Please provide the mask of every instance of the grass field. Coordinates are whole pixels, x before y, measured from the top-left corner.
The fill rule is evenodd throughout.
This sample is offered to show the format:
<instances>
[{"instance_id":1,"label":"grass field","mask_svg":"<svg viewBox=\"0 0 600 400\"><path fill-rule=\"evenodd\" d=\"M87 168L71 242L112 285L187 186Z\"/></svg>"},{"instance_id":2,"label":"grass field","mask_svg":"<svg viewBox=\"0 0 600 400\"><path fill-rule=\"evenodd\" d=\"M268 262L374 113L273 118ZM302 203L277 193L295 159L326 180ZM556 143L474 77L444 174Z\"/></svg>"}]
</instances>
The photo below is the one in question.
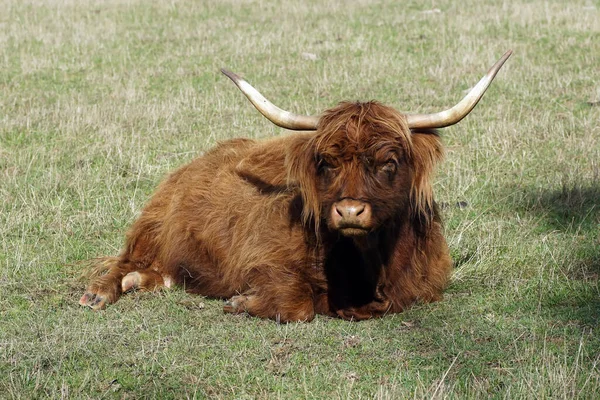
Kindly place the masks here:
<instances>
[{"instance_id":1,"label":"grass field","mask_svg":"<svg viewBox=\"0 0 600 400\"><path fill-rule=\"evenodd\" d=\"M599 1L382 1L284 1L0 0L0 398L352 398L597 398L600 391L600 5ZM342 100L377 100L408 112L433 112L452 106L508 48L515 51L477 108L462 123L441 131L448 151L435 179L436 198L444 205L445 232L456 265L444 302L416 306L404 313L357 324L318 316L312 323L279 325L271 321L223 314L221 301L193 296L177 289L154 294L134 293L102 312L92 312L76 304L84 289L79 262L101 255L117 255L127 229L164 175L225 139L240 136L258 138L289 134L264 120L219 70L223 66L243 75L276 104L299 113L316 114Z\"/></svg>"}]
</instances>

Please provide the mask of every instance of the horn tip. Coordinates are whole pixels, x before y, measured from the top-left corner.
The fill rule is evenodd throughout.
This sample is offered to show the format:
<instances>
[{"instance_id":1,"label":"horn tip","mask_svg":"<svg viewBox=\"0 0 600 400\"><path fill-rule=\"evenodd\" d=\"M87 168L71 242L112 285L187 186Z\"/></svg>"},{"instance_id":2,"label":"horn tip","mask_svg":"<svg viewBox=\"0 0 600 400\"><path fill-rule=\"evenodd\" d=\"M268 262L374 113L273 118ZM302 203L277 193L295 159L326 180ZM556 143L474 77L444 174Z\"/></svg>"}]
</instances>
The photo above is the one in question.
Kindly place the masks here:
<instances>
[{"instance_id":1,"label":"horn tip","mask_svg":"<svg viewBox=\"0 0 600 400\"><path fill-rule=\"evenodd\" d=\"M514 50L510 49L506 51L498 61L497 64L502 65L503 65L513 53L513 51Z\"/></svg>"},{"instance_id":2,"label":"horn tip","mask_svg":"<svg viewBox=\"0 0 600 400\"><path fill-rule=\"evenodd\" d=\"M492 79L500 69L512 54L513 53L512 49L508 49L503 55L490 69L488 72L488 76L492 75Z\"/></svg>"},{"instance_id":3,"label":"horn tip","mask_svg":"<svg viewBox=\"0 0 600 400\"><path fill-rule=\"evenodd\" d=\"M230 79L235 82L239 81L241 78L236 74L232 72L225 68L221 68L220 71L226 76Z\"/></svg>"}]
</instances>

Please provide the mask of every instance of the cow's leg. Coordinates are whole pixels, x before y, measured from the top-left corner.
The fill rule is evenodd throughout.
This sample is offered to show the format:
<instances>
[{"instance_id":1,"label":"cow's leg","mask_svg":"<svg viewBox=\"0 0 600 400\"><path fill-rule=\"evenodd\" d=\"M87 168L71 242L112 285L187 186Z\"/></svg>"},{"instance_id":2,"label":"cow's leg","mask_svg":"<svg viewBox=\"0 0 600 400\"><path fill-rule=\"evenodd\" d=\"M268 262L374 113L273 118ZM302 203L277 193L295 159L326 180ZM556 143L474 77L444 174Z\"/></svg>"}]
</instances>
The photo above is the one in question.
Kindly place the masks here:
<instances>
[{"instance_id":1,"label":"cow's leg","mask_svg":"<svg viewBox=\"0 0 600 400\"><path fill-rule=\"evenodd\" d=\"M272 281L267 284L258 287L254 287L249 291L233 297L226 302L224 306L224 311L230 313L246 313L257 317L273 319L279 322L306 321L311 321L315 315L314 302L311 288L308 284L300 282L272 283L278 281Z\"/></svg>"},{"instance_id":2,"label":"cow's leg","mask_svg":"<svg viewBox=\"0 0 600 400\"><path fill-rule=\"evenodd\" d=\"M149 235L144 234L146 221L141 217L135 224L128 236L124 252L119 257L107 257L99 259L96 263L94 276L96 275L80 299L78 304L97 310L105 308L107 304L115 303L124 292L134 288L153 290L165 284L162 276L157 272L162 270L160 262L156 258L156 245Z\"/></svg>"},{"instance_id":3,"label":"cow's leg","mask_svg":"<svg viewBox=\"0 0 600 400\"><path fill-rule=\"evenodd\" d=\"M361 306L353 307L348 307L336 310L337 316L349 320L362 320L380 317L391 311L393 306L392 302L385 294L381 286L376 289L374 296L374 299L370 302ZM394 310L397 312L400 310Z\"/></svg>"},{"instance_id":4,"label":"cow's leg","mask_svg":"<svg viewBox=\"0 0 600 400\"><path fill-rule=\"evenodd\" d=\"M367 304L359 307L350 307L342 309L336 310L336 314L340 317L344 319L351 320L363 320L373 318L380 317L384 315L389 312L392 307L392 302L388 300L375 300Z\"/></svg>"},{"instance_id":5,"label":"cow's leg","mask_svg":"<svg viewBox=\"0 0 600 400\"><path fill-rule=\"evenodd\" d=\"M93 279L82 296L79 301L80 305L89 307L95 310L103 309L108 304L116 302L122 294L122 290L121 283L124 276L133 269L130 264L125 262L119 257L107 257L98 262L96 269L103 270L101 275Z\"/></svg>"},{"instance_id":6,"label":"cow's leg","mask_svg":"<svg viewBox=\"0 0 600 400\"><path fill-rule=\"evenodd\" d=\"M158 271L162 269L160 263L143 258L134 252L117 257L106 257L98 260L95 267L97 277L94 278L79 301L80 305L89 307L96 311L105 308L107 304L115 303L124 292L134 289L154 291L163 286L171 287L171 278L162 276Z\"/></svg>"},{"instance_id":7,"label":"cow's leg","mask_svg":"<svg viewBox=\"0 0 600 400\"><path fill-rule=\"evenodd\" d=\"M234 296L225 303L223 310L229 313L247 313L253 316L272 319L282 323L298 321L301 322L308 322L314 319L315 314L312 299L307 298L301 299L295 299L294 304L273 304L266 300L265 297L255 294L243 295Z\"/></svg>"},{"instance_id":8,"label":"cow's leg","mask_svg":"<svg viewBox=\"0 0 600 400\"><path fill-rule=\"evenodd\" d=\"M115 266L109 269L107 273L93 280L79 300L80 305L89 307L95 310L99 310L104 308L109 304L116 302L123 293L132 290L156 291L163 287L170 287L172 283L171 279L167 277L163 277L159 272L153 270L147 269L129 272L130 268L125 268L117 263Z\"/></svg>"}]
</instances>

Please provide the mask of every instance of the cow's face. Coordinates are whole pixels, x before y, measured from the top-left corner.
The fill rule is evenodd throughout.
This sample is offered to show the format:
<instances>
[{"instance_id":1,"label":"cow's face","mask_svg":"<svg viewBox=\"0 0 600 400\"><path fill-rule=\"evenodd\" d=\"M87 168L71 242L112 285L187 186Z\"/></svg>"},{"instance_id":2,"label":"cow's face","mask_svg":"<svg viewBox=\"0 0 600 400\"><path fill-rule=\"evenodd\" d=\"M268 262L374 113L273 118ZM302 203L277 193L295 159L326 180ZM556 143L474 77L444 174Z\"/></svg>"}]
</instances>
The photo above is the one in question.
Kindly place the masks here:
<instances>
[{"instance_id":1,"label":"cow's face","mask_svg":"<svg viewBox=\"0 0 600 400\"><path fill-rule=\"evenodd\" d=\"M305 204L305 215L309 214L324 222L328 230L338 232L343 236L355 237L367 235L398 215L408 215L418 210L423 199L430 202L431 191L428 180L434 157L432 153L441 152L437 139L430 143L425 143L408 129L402 115L390 108L372 102L368 103L344 103L324 113L316 133L298 150L301 162L291 169L291 174L300 184Z\"/></svg>"},{"instance_id":2,"label":"cow's face","mask_svg":"<svg viewBox=\"0 0 600 400\"><path fill-rule=\"evenodd\" d=\"M322 217L331 231L336 231L346 236L357 236L364 235L378 227L401 209L407 208L413 172L408 163L405 140L393 132L387 131L385 127L372 126L360 123L353 118L346 125L317 136L318 145L315 150L316 176L316 187L320 201Z\"/></svg>"}]
</instances>

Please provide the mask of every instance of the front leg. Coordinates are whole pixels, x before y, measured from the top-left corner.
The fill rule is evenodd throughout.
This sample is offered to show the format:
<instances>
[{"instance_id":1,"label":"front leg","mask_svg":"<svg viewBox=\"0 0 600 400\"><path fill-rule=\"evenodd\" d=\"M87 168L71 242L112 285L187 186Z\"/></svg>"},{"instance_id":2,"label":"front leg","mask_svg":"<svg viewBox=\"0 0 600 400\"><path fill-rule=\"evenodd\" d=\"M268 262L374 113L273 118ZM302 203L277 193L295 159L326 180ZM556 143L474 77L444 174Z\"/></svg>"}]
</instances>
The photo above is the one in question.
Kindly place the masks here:
<instances>
[{"instance_id":1,"label":"front leg","mask_svg":"<svg viewBox=\"0 0 600 400\"><path fill-rule=\"evenodd\" d=\"M337 310L336 309L336 314L340 317L347 320L362 320L380 317L390 312L393 306L392 302L384 293L384 289L383 285L379 285L376 289L374 295L373 300L370 302L361 306L355 307L347 307Z\"/></svg>"},{"instance_id":2,"label":"front leg","mask_svg":"<svg viewBox=\"0 0 600 400\"><path fill-rule=\"evenodd\" d=\"M312 288L307 282L303 280L302 276L291 271L281 270L273 268L267 270L261 269L249 279L249 289L229 299L224 305L224 312L231 313L247 313L253 316L272 319L282 323L296 321L311 321L315 315L315 307Z\"/></svg>"},{"instance_id":3,"label":"front leg","mask_svg":"<svg viewBox=\"0 0 600 400\"><path fill-rule=\"evenodd\" d=\"M313 304L311 299L307 297L299 297L286 301L282 299L276 299L263 292L259 294L243 294L234 296L225 302L223 312L236 314L243 313L262 318L272 319L280 323L295 322L310 322L315 316Z\"/></svg>"},{"instance_id":4,"label":"front leg","mask_svg":"<svg viewBox=\"0 0 600 400\"><path fill-rule=\"evenodd\" d=\"M336 310L336 314L340 317L347 320L354 320L356 321L380 317L389 312L392 306L392 302L387 299L376 299L369 303L358 307L349 307L342 309Z\"/></svg>"}]
</instances>

